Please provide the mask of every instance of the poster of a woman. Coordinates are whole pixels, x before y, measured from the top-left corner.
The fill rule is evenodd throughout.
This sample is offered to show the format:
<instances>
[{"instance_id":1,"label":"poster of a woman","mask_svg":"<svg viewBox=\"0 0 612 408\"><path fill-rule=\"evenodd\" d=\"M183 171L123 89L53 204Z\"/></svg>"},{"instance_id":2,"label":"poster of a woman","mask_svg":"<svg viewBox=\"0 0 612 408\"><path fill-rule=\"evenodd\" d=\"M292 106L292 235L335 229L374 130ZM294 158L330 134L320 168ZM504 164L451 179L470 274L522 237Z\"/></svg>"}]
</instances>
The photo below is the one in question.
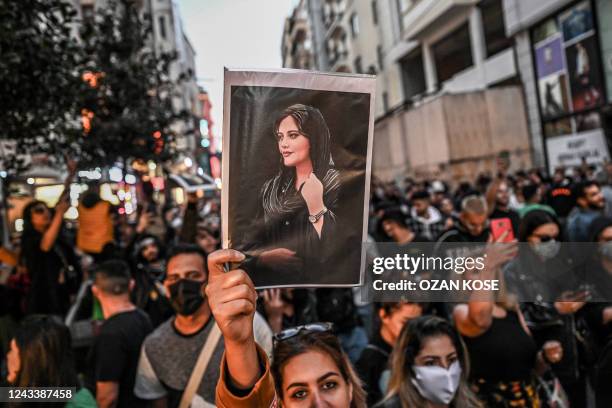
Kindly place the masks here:
<instances>
[{"instance_id":1,"label":"poster of a woman","mask_svg":"<svg viewBox=\"0 0 612 408\"><path fill-rule=\"evenodd\" d=\"M222 217L224 246L237 249L248 255L242 267L249 273L257 287L293 287L354 286L361 283L365 258L360 247L365 240L371 144L374 77L321 74L299 71L250 72L227 70L225 80L224 130L223 147Z\"/></svg>"}]
</instances>

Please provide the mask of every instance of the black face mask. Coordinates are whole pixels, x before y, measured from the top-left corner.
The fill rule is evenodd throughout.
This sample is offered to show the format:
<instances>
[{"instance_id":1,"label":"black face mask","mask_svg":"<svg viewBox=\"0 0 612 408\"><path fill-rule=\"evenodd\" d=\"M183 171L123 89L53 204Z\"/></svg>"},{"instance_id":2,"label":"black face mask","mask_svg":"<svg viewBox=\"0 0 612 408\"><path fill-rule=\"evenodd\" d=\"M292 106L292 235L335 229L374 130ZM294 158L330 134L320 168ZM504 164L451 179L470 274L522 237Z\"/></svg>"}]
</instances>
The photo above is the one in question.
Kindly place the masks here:
<instances>
[{"instance_id":1,"label":"black face mask","mask_svg":"<svg viewBox=\"0 0 612 408\"><path fill-rule=\"evenodd\" d=\"M205 300L201 293L203 282L186 279L181 279L170 286L169 285L171 305L178 314L185 316L189 316L196 312Z\"/></svg>"}]
</instances>

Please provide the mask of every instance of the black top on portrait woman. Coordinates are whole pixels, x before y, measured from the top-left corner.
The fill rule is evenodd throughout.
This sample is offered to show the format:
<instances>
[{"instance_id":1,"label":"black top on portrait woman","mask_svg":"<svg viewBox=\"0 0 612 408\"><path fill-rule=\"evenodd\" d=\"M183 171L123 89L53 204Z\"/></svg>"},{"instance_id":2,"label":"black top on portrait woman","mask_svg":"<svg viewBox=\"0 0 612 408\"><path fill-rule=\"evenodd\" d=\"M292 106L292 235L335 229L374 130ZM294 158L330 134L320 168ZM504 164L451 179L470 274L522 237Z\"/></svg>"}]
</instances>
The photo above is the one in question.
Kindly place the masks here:
<instances>
[{"instance_id":1,"label":"black top on portrait woman","mask_svg":"<svg viewBox=\"0 0 612 408\"><path fill-rule=\"evenodd\" d=\"M339 247L333 243L337 220L338 197L340 186L340 172L335 168L331 153L331 138L329 129L320 111L313 107L301 104L288 106L277 118L272 127L280 155L277 173L264 183L260 191L260 209L258 226L263 226L251 243L257 248L250 253L255 257L246 265L257 286L280 285L335 283L330 276L331 258Z\"/></svg>"}]
</instances>

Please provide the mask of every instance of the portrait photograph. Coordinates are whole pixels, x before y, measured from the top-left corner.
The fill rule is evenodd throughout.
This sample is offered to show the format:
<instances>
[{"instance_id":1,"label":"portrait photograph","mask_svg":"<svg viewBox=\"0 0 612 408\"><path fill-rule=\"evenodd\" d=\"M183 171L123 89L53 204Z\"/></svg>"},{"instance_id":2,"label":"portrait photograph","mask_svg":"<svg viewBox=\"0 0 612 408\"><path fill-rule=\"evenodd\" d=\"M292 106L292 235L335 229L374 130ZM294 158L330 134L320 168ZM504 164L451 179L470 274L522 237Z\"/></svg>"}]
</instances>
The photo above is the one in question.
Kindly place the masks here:
<instances>
[{"instance_id":1,"label":"portrait photograph","mask_svg":"<svg viewBox=\"0 0 612 408\"><path fill-rule=\"evenodd\" d=\"M365 265L362 243L366 238L373 120L374 76L323 74L304 71L288 70L265 72L226 70L225 77L222 201L223 245L243 252L247 256L241 266L250 276L257 287L301 287L356 286L362 282Z\"/></svg>"}]
</instances>

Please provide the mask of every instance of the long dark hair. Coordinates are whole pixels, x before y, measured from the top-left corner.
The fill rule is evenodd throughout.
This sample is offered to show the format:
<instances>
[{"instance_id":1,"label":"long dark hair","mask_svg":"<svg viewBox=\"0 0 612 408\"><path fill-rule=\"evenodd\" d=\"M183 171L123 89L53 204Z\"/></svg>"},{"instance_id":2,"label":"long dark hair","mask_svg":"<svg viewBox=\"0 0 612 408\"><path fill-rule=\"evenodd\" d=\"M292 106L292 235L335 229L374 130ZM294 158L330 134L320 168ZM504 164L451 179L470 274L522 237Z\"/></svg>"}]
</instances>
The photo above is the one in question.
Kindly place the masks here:
<instances>
[{"instance_id":1,"label":"long dark hair","mask_svg":"<svg viewBox=\"0 0 612 408\"><path fill-rule=\"evenodd\" d=\"M288 117L292 117L295 121L298 128L299 132L309 139L310 145L310 156L315 174L321 181L325 177L329 168L333 168L334 164L331 153L330 140L330 132L323 116L318 109L311 106L300 104L295 104L286 108L277 118L274 123L273 128L274 135L276 138L281 121ZM282 156L279 162L280 166L279 172L283 173L288 170L283 165Z\"/></svg>"},{"instance_id":2,"label":"long dark hair","mask_svg":"<svg viewBox=\"0 0 612 408\"><path fill-rule=\"evenodd\" d=\"M35 232L37 232L34 227L32 223L32 214L34 207L41 204L48 208L46 204L42 201L38 200L33 200L24 207L22 215L23 223L23 234L29 234ZM47 210L51 211L50 209Z\"/></svg>"},{"instance_id":3,"label":"long dark hair","mask_svg":"<svg viewBox=\"0 0 612 408\"><path fill-rule=\"evenodd\" d=\"M340 185L339 173L335 168L331 153L330 131L320 111L313 107L301 104L296 104L288 107L276 118L272 129L276 137L281 120L291 116L295 121L300 133L309 139L310 147L309 155L313 166L313 172L322 183L324 187L324 203L329 210L328 215L333 218L337 202ZM281 156L277 174L266 182L262 188L261 193L264 215L266 223L291 214L304 206L304 200L297 194L293 194L292 184L295 179L295 169L285 167Z\"/></svg>"},{"instance_id":4,"label":"long dark hair","mask_svg":"<svg viewBox=\"0 0 612 408\"><path fill-rule=\"evenodd\" d=\"M277 394L282 400L283 396L282 381L283 383L282 370L287 363L292 358L310 351L316 351L321 352L329 356L337 366L343 379L352 386L353 393L350 408L366 408L366 397L360 381L347 356L342 350L341 346L337 337L330 332L306 332L289 339L277 342L274 349L271 371L274 378Z\"/></svg>"},{"instance_id":5,"label":"long dark hair","mask_svg":"<svg viewBox=\"0 0 612 408\"><path fill-rule=\"evenodd\" d=\"M467 382L469 371L469 361L465 347L457 331L447 320L434 316L422 316L409 321L402 330L390 358L391 374L386 400L395 397L399 398L402 408L425 406L425 401L411 381L414 376L413 367L417 356L427 340L433 337L448 336L456 349L458 361L462 369L460 383L453 400L449 406L457 408L469 408L482 407L482 405L470 390Z\"/></svg>"},{"instance_id":6,"label":"long dark hair","mask_svg":"<svg viewBox=\"0 0 612 408\"><path fill-rule=\"evenodd\" d=\"M14 385L18 387L78 387L78 381L71 346L71 337L69 329L54 317L42 315L33 315L25 319L15 333L14 339L19 350L20 368L16 381Z\"/></svg>"},{"instance_id":7,"label":"long dark hair","mask_svg":"<svg viewBox=\"0 0 612 408\"><path fill-rule=\"evenodd\" d=\"M554 215L547 211L543 210L532 210L525 215L521 221L519 228L519 242L527 242L527 238L539 227L546 224L551 223L556 224L559 228L559 240L562 237L561 232L561 226L558 220Z\"/></svg>"}]
</instances>

